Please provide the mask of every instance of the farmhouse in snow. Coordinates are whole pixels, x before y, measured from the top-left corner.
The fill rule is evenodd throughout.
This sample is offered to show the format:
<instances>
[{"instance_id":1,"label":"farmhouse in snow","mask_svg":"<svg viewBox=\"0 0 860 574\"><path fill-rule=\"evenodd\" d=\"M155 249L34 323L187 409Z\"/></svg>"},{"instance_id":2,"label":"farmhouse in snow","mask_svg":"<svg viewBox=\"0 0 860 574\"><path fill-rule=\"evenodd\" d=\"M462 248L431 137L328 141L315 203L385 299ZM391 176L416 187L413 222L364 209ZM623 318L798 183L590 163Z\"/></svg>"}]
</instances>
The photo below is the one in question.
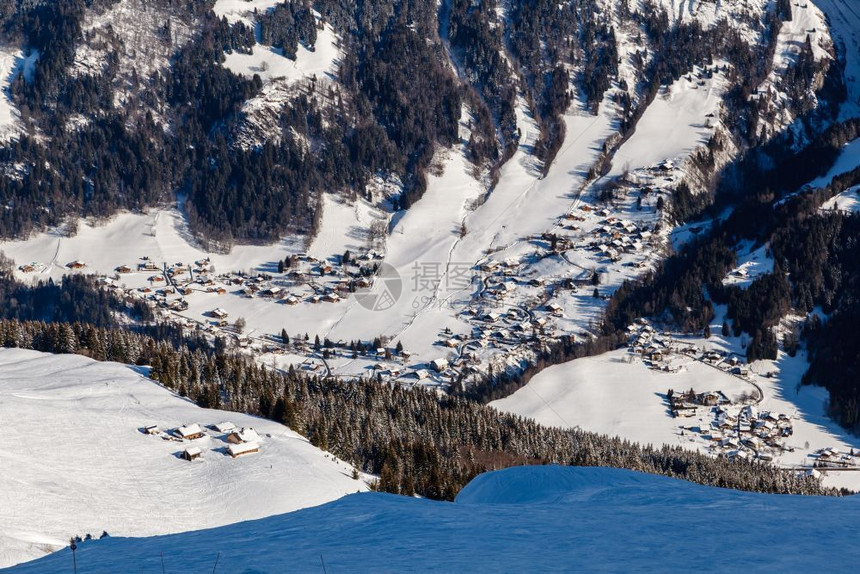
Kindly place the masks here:
<instances>
[{"instance_id":1,"label":"farmhouse in snow","mask_svg":"<svg viewBox=\"0 0 860 574\"><path fill-rule=\"evenodd\" d=\"M187 425L182 426L176 429L175 434L181 438L187 440L191 440L199 438L203 436L203 432L199 424L195 424Z\"/></svg>"},{"instance_id":2,"label":"farmhouse in snow","mask_svg":"<svg viewBox=\"0 0 860 574\"><path fill-rule=\"evenodd\" d=\"M188 461L191 461L202 458L202 450L198 447L189 447L184 450L182 454L182 458Z\"/></svg>"},{"instance_id":3,"label":"farmhouse in snow","mask_svg":"<svg viewBox=\"0 0 860 574\"><path fill-rule=\"evenodd\" d=\"M239 430L235 430L228 435L226 439L228 443L236 444L257 442L261 439L258 434L254 429L249 427L250 428L243 428Z\"/></svg>"},{"instance_id":4,"label":"farmhouse in snow","mask_svg":"<svg viewBox=\"0 0 860 574\"><path fill-rule=\"evenodd\" d=\"M248 443L232 444L228 445L227 450L231 457L235 458L242 455L254 453L259 452L259 444L252 442Z\"/></svg>"}]
</instances>

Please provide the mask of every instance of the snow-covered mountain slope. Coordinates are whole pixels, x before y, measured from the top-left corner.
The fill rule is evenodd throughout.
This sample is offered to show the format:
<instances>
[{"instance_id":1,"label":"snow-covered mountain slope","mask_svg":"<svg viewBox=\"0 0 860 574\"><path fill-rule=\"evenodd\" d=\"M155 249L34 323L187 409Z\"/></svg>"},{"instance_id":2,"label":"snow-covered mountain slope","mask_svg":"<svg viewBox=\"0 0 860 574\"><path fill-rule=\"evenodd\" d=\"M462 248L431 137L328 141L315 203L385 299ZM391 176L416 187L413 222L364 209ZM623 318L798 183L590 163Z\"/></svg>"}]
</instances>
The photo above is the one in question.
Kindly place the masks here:
<instances>
[{"instance_id":1,"label":"snow-covered mountain slope","mask_svg":"<svg viewBox=\"0 0 860 574\"><path fill-rule=\"evenodd\" d=\"M11 82L17 78L22 72L26 78L31 78L33 71L33 66L38 54L33 52L25 56L20 50L6 46L0 46L0 96L0 140L6 140L15 135L20 129L20 112L12 101L9 89Z\"/></svg>"},{"instance_id":2,"label":"snow-covered mountain slope","mask_svg":"<svg viewBox=\"0 0 860 574\"><path fill-rule=\"evenodd\" d=\"M860 112L860 6L852 0L814 0L814 4L824 12L827 17L830 33L835 41L839 46L841 55L845 60L845 78L848 90L848 100L841 110L841 115L843 119L857 116Z\"/></svg>"},{"instance_id":3,"label":"snow-covered mountain slope","mask_svg":"<svg viewBox=\"0 0 860 574\"><path fill-rule=\"evenodd\" d=\"M191 573L216 572L244 573L309 572L401 572L542 571L661 572L722 571L736 567L748 571L803 571L825 567L831 571L852 571L860 558L853 534L859 499L762 495L705 487L670 479L614 469L546 467L522 467L480 475L462 491L454 504L380 494L358 494L313 509L210 530L143 539L113 538L79 544L76 557L79 571L96 574L122 571L152 573L167 571ZM10 570L20 574L64 571L71 567L71 550L65 549L51 556Z\"/></svg>"},{"instance_id":4,"label":"snow-covered mountain slope","mask_svg":"<svg viewBox=\"0 0 860 574\"><path fill-rule=\"evenodd\" d=\"M54 551L75 535L107 533L126 536L144 536L212 527L308 507L365 489L365 483L351 479L352 467L311 446L305 439L282 425L242 414L201 408L145 378L137 369L114 363L99 363L77 355L51 355L16 349L0 349L0 430L5 438L0 445L0 566L7 566ZM226 453L225 433L207 427L227 421L239 427L253 427L260 436L259 452L233 458ZM199 423L205 436L191 441L168 440L168 434L150 435L141 430L154 424L164 431ZM186 461L178 456L189 446L202 450L202 460Z\"/></svg>"}]
</instances>

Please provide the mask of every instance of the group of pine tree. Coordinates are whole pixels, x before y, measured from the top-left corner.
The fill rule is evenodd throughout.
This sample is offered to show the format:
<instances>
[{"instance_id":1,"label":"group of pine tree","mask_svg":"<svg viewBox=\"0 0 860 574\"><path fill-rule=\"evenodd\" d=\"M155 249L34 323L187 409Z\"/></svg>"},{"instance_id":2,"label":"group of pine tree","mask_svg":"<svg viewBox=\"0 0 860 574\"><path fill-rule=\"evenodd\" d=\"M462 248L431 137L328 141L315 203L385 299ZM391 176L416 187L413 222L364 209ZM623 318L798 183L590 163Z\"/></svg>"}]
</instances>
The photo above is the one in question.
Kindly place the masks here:
<instances>
[{"instance_id":1,"label":"group of pine tree","mask_svg":"<svg viewBox=\"0 0 860 574\"><path fill-rule=\"evenodd\" d=\"M120 209L136 210L186 196L189 221L200 237L223 245L238 241L270 241L290 232L312 234L319 220L319 195L327 190L363 194L375 174L396 175L405 187L394 206L406 209L422 195L434 149L458 143L460 121L470 125L469 156L476 165L497 167L511 155L522 135L516 127L517 92L522 93L540 128L536 154L548 165L566 137L561 116L577 96L595 111L618 76L617 19L640 29L641 50L635 54L640 86L620 85L621 131L628 134L661 85L723 57L731 64L735 87L729 123L740 137L756 136L759 111L747 96L766 72L784 10L769 10L764 21L755 23L765 42L748 44L727 21L705 30L695 21L672 22L663 8L650 4L633 11L630 0L619 0L610 12L595 0L526 0L503 12L495 0L438 2L429 0L288 0L256 15L261 40L294 58L300 44L313 49L319 34L315 11L338 33L342 52L333 79L313 78L281 108L275 127L283 134L251 146L238 145L234 138L244 119L242 104L262 91L263 80L235 75L224 65L225 53L259 50L253 30L243 22L230 23L214 16L212 0L193 2L154 0L147 4L167 14L159 40L170 55L170 65L150 76L128 75L118 63L126 55L118 31L105 31L114 48L98 70L76 69L77 51L92 38L83 28L86 16L111 10L121 0L70 0L62 2L20 2L0 1L0 33L7 44L38 52L32 75L19 74L10 89L11 99L22 115L23 133L0 147L0 204L0 237L24 236L35 228L60 224L71 213L105 218ZM816 71L814 59L804 58L791 72L791 89L805 95ZM191 28L193 41L173 46L171 30L180 26ZM310 152L304 142L316 142Z\"/></svg>"}]
</instances>

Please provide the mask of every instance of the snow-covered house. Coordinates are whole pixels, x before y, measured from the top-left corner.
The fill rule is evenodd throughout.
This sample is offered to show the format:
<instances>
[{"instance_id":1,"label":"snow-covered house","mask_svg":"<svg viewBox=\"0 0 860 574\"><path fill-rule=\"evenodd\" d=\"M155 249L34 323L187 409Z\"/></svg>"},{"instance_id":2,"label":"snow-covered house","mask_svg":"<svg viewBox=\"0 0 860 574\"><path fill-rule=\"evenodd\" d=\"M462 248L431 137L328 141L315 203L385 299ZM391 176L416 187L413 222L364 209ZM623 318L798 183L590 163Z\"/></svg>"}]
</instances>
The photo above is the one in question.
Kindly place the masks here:
<instances>
[{"instance_id":1,"label":"snow-covered house","mask_svg":"<svg viewBox=\"0 0 860 574\"><path fill-rule=\"evenodd\" d=\"M191 440L199 438L203 436L203 432L199 424L195 423L190 425L183 425L176 429L175 434L181 438L187 440Z\"/></svg>"},{"instance_id":2,"label":"snow-covered house","mask_svg":"<svg viewBox=\"0 0 860 574\"><path fill-rule=\"evenodd\" d=\"M184 450L182 454L182 458L188 461L192 461L198 459L202 457L202 450L198 447L189 447Z\"/></svg>"},{"instance_id":3,"label":"snow-covered house","mask_svg":"<svg viewBox=\"0 0 860 574\"><path fill-rule=\"evenodd\" d=\"M259 445L254 442L250 442L246 443L229 444L226 451L234 458L243 455L259 452Z\"/></svg>"},{"instance_id":4,"label":"snow-covered house","mask_svg":"<svg viewBox=\"0 0 860 574\"><path fill-rule=\"evenodd\" d=\"M258 433L252 428L248 427L249 428L243 428L239 430L235 430L228 435L226 440L230 443L235 444L256 442L260 440Z\"/></svg>"},{"instance_id":5,"label":"snow-covered house","mask_svg":"<svg viewBox=\"0 0 860 574\"><path fill-rule=\"evenodd\" d=\"M226 421L224 422L218 423L214 425L215 430L219 432L224 432L224 433L232 431L236 429L236 426L232 422Z\"/></svg>"},{"instance_id":6,"label":"snow-covered house","mask_svg":"<svg viewBox=\"0 0 860 574\"><path fill-rule=\"evenodd\" d=\"M437 372L441 372L445 370L448 366L448 361L443 358L439 358L434 360L430 362L431 367Z\"/></svg>"}]
</instances>

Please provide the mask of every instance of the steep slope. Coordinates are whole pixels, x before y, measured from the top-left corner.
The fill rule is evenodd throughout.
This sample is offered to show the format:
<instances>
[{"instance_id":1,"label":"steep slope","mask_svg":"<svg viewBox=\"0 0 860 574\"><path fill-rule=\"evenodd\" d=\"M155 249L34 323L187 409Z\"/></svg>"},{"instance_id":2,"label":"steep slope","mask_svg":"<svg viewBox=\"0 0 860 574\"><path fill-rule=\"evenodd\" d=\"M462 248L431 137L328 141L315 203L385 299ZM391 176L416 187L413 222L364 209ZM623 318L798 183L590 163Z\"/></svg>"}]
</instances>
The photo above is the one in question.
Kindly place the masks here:
<instances>
[{"instance_id":1,"label":"steep slope","mask_svg":"<svg viewBox=\"0 0 860 574\"><path fill-rule=\"evenodd\" d=\"M216 526L316 505L365 488L364 483L351 479L351 467L328 456L282 425L238 413L202 409L143 377L137 369L114 363L98 363L82 356L45 354L14 349L0 350L0 430L5 438L0 453L4 489L0 490L0 567L41 556L64 545L71 536L107 532L113 535L144 536ZM206 427L228 421L239 427L253 427L260 436L260 452L233 459L226 452L225 434ZM206 436L192 441L168 440L168 434L146 435L141 429L152 424L165 431L194 422L201 425ZM194 446L202 450L202 460L186 461L179 457L185 448Z\"/></svg>"},{"instance_id":2,"label":"steep slope","mask_svg":"<svg viewBox=\"0 0 860 574\"><path fill-rule=\"evenodd\" d=\"M293 571L425 572L516 571L657 571L666 572L717 571L726 568L728 558L746 571L801 571L826 565L835 572L853 570L860 555L851 535L859 499L755 495L707 487L625 471L590 468L521 467L478 476L452 504L378 494L355 495L317 508L211 530L144 539L110 539L82 543L77 550L78 569L95 574L122 571L160 573L163 559L167 571L258 573ZM19 574L66 570L72 559L67 548L51 557L10 570Z\"/></svg>"}]
</instances>

